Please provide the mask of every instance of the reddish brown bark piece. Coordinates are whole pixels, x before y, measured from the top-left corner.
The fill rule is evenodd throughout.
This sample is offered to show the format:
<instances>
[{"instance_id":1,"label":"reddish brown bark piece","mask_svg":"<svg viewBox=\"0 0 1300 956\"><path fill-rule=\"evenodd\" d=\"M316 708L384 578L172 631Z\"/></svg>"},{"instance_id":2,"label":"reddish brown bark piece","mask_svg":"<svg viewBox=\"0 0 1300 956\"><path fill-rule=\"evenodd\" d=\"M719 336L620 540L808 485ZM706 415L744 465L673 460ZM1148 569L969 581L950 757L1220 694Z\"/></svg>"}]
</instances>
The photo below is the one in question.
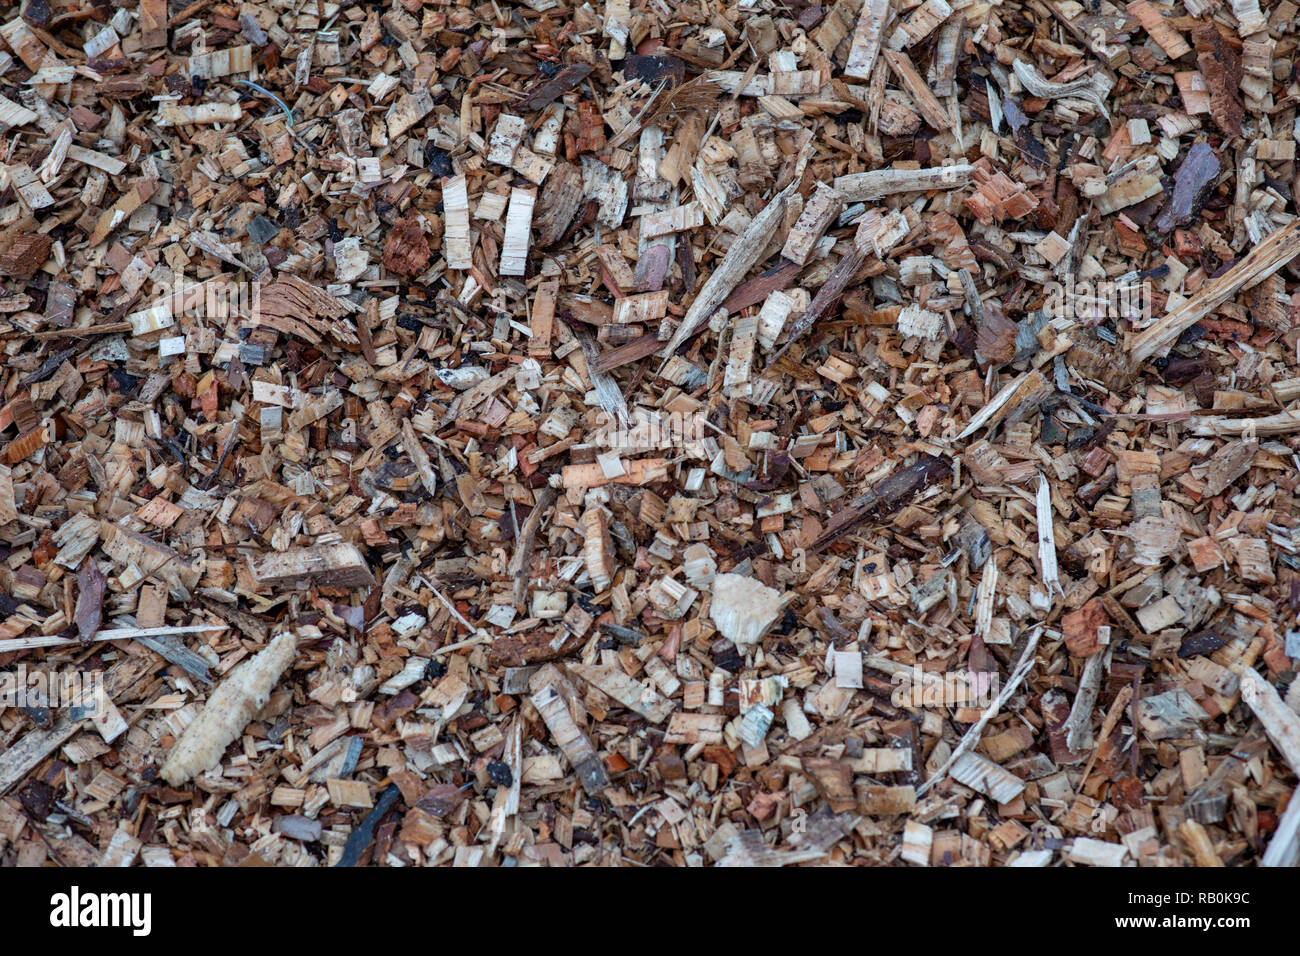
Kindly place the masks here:
<instances>
[{"instance_id":1,"label":"reddish brown bark piece","mask_svg":"<svg viewBox=\"0 0 1300 956\"><path fill-rule=\"evenodd\" d=\"M399 220L390 233L385 243L383 256L385 268L402 275L416 276L427 268L431 255L431 251L428 240L418 220L412 215Z\"/></svg>"},{"instance_id":2,"label":"reddish brown bark piece","mask_svg":"<svg viewBox=\"0 0 1300 956\"><path fill-rule=\"evenodd\" d=\"M628 343L601 352L595 364L595 371L604 373L624 365L644 359L654 353L661 344L656 335L643 335Z\"/></svg>"},{"instance_id":3,"label":"reddish brown bark piece","mask_svg":"<svg viewBox=\"0 0 1300 956\"><path fill-rule=\"evenodd\" d=\"M984 303L981 310L981 316L977 324L976 350L979 355L990 361L1000 364L1010 361L1016 355L1016 341L1017 327L1016 323L1007 318L994 303Z\"/></svg>"},{"instance_id":4,"label":"reddish brown bark piece","mask_svg":"<svg viewBox=\"0 0 1300 956\"><path fill-rule=\"evenodd\" d=\"M846 764L832 758L805 758L801 761L804 771L809 776L819 792L827 801L834 812L843 812L856 806L856 798L852 788L853 774L851 768Z\"/></svg>"},{"instance_id":5,"label":"reddish brown bark piece","mask_svg":"<svg viewBox=\"0 0 1300 956\"><path fill-rule=\"evenodd\" d=\"M1103 646L1098 639L1098 628L1109 624L1109 618L1099 600L1089 600L1081 609L1062 616L1061 620L1062 632L1067 646L1072 654L1079 657L1087 657L1099 651Z\"/></svg>"},{"instance_id":6,"label":"reddish brown bark piece","mask_svg":"<svg viewBox=\"0 0 1300 956\"><path fill-rule=\"evenodd\" d=\"M23 233L15 237L0 253L0 275L7 276L21 283L31 279L48 258L53 240L47 235Z\"/></svg>"},{"instance_id":7,"label":"reddish brown bark piece","mask_svg":"<svg viewBox=\"0 0 1300 956\"><path fill-rule=\"evenodd\" d=\"M574 118L568 121L571 132L566 131L566 143L570 158L574 158L583 153L598 153L605 147L606 139L603 121L594 104L584 100L578 104Z\"/></svg>"},{"instance_id":8,"label":"reddish brown bark piece","mask_svg":"<svg viewBox=\"0 0 1300 956\"><path fill-rule=\"evenodd\" d=\"M783 260L781 264L738 286L720 306L732 314L749 306L761 303L774 291L781 291L788 288L802 269L798 264Z\"/></svg>"},{"instance_id":9,"label":"reddish brown bark piece","mask_svg":"<svg viewBox=\"0 0 1300 956\"><path fill-rule=\"evenodd\" d=\"M86 560L77 576L78 595L74 617L79 634L83 640L87 640L99 629L102 619L102 606L106 580L93 560Z\"/></svg>"},{"instance_id":10,"label":"reddish brown bark piece","mask_svg":"<svg viewBox=\"0 0 1300 956\"><path fill-rule=\"evenodd\" d=\"M1240 54L1227 42L1213 23L1199 25L1191 32L1200 70L1210 93L1210 110L1213 120L1223 133L1229 136L1241 136L1244 111L1240 90L1242 67Z\"/></svg>"},{"instance_id":11,"label":"reddish brown bark piece","mask_svg":"<svg viewBox=\"0 0 1300 956\"><path fill-rule=\"evenodd\" d=\"M592 73L592 67L585 64L577 64L566 67L554 76L540 82L527 92L523 98L514 104L513 109L523 114L541 110L567 92L575 88Z\"/></svg>"},{"instance_id":12,"label":"reddish brown bark piece","mask_svg":"<svg viewBox=\"0 0 1300 956\"><path fill-rule=\"evenodd\" d=\"M342 588L368 587L374 582L364 557L353 544L333 544L266 554L249 563L257 582L267 587L292 589L306 586L312 583Z\"/></svg>"},{"instance_id":13,"label":"reddish brown bark piece","mask_svg":"<svg viewBox=\"0 0 1300 956\"><path fill-rule=\"evenodd\" d=\"M147 49L164 48L167 44L167 33L168 19L167 0L140 0L139 12L142 35L142 46Z\"/></svg>"},{"instance_id":14,"label":"reddish brown bark piece","mask_svg":"<svg viewBox=\"0 0 1300 956\"><path fill-rule=\"evenodd\" d=\"M827 532L816 539L812 546L813 552L822 550L865 521L883 519L903 506L924 488L951 474L952 464L947 458L929 456L884 478L844 510L836 513Z\"/></svg>"}]
</instances>

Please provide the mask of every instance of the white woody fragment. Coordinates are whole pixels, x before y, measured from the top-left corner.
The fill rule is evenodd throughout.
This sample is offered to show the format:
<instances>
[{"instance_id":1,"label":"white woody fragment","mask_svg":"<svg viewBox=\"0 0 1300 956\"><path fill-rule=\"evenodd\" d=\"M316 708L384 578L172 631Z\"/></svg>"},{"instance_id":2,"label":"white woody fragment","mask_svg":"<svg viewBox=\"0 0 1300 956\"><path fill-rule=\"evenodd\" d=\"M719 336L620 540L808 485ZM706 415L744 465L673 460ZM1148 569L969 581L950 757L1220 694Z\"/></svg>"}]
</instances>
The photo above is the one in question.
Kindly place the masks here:
<instances>
[{"instance_id":1,"label":"white woody fragment","mask_svg":"<svg viewBox=\"0 0 1300 956\"><path fill-rule=\"evenodd\" d=\"M358 157L356 161L357 179L360 183L366 184L379 182L383 177L382 173L381 160L376 157Z\"/></svg>"},{"instance_id":2,"label":"white woody fragment","mask_svg":"<svg viewBox=\"0 0 1300 956\"><path fill-rule=\"evenodd\" d=\"M72 64L65 64L47 61L42 64L41 68L28 79L25 84L29 86L41 86L62 85L73 82L77 75L77 68Z\"/></svg>"},{"instance_id":3,"label":"white woody fragment","mask_svg":"<svg viewBox=\"0 0 1300 956\"><path fill-rule=\"evenodd\" d=\"M889 45L891 49L910 48L928 36L952 15L954 9L944 0L927 0L921 6L914 10L891 37Z\"/></svg>"},{"instance_id":4,"label":"white woody fragment","mask_svg":"<svg viewBox=\"0 0 1300 956\"><path fill-rule=\"evenodd\" d=\"M259 409L259 429L261 441L265 444L281 440L283 433L283 408L279 406L270 406Z\"/></svg>"},{"instance_id":5,"label":"white woody fragment","mask_svg":"<svg viewBox=\"0 0 1300 956\"><path fill-rule=\"evenodd\" d=\"M739 735L744 745L752 750L758 748L763 742L774 718L774 712L765 705L759 704L747 711L740 720Z\"/></svg>"},{"instance_id":6,"label":"white woody fragment","mask_svg":"<svg viewBox=\"0 0 1300 956\"><path fill-rule=\"evenodd\" d=\"M507 212L505 231L502 246L499 274L505 276L522 276L526 273L527 258L530 242L531 223L536 196L536 190L517 187L511 189L510 203Z\"/></svg>"},{"instance_id":7,"label":"white woody fragment","mask_svg":"<svg viewBox=\"0 0 1300 956\"><path fill-rule=\"evenodd\" d=\"M758 332L758 315L740 316L736 321L731 342L731 347L724 378L724 394L734 397L744 397L749 395L753 354Z\"/></svg>"},{"instance_id":8,"label":"white woody fragment","mask_svg":"<svg viewBox=\"0 0 1300 956\"><path fill-rule=\"evenodd\" d=\"M906 338L915 337L928 341L937 341L942 338L946 330L946 321L943 315L914 304L908 304L900 312L897 322L898 333Z\"/></svg>"},{"instance_id":9,"label":"white woody fragment","mask_svg":"<svg viewBox=\"0 0 1300 956\"><path fill-rule=\"evenodd\" d=\"M268 552L255 559L247 559L256 584L280 591L308 588L314 584L347 589L373 586L374 578L360 549L352 543L340 541L277 552ZM341 398L336 391L330 400L318 405L313 403L291 416L288 425L290 431L297 431L343 404Z\"/></svg>"},{"instance_id":10,"label":"white woody fragment","mask_svg":"<svg viewBox=\"0 0 1300 956\"><path fill-rule=\"evenodd\" d=\"M535 131L532 148L536 153L553 158L559 145L563 125L565 105L561 102L551 104L542 114L542 118Z\"/></svg>"},{"instance_id":11,"label":"white woody fragment","mask_svg":"<svg viewBox=\"0 0 1300 956\"><path fill-rule=\"evenodd\" d=\"M1077 692L1068 717L1062 728L1066 736L1066 745L1069 750L1078 753L1089 751L1093 746L1093 736L1091 724L1093 712L1099 694L1104 664L1108 655L1103 651L1097 651L1087 659Z\"/></svg>"},{"instance_id":12,"label":"white woody fragment","mask_svg":"<svg viewBox=\"0 0 1300 956\"><path fill-rule=\"evenodd\" d=\"M863 80L869 80L879 53L884 28L889 15L889 0L867 0L855 28L844 72L846 76Z\"/></svg>"},{"instance_id":13,"label":"white woody fragment","mask_svg":"<svg viewBox=\"0 0 1300 956\"><path fill-rule=\"evenodd\" d=\"M389 93L400 85L400 78L381 72L374 77L367 88L367 93L370 97L372 102L377 103L383 102L387 97Z\"/></svg>"},{"instance_id":14,"label":"white woody fragment","mask_svg":"<svg viewBox=\"0 0 1300 956\"><path fill-rule=\"evenodd\" d=\"M1031 95L1047 99L1066 98L1077 98L1095 105L1103 115L1109 118L1106 103L1097 86L1098 73L1094 72L1067 83L1057 83L1047 80L1029 63L1023 59L1016 59L1012 66L1016 76L1024 87ZM1104 82L1104 73L1101 77Z\"/></svg>"},{"instance_id":15,"label":"white woody fragment","mask_svg":"<svg viewBox=\"0 0 1300 956\"><path fill-rule=\"evenodd\" d=\"M655 723L662 723L674 710L673 702L664 697L653 688L630 677L616 667L597 665L570 665L568 670L589 683L621 705Z\"/></svg>"},{"instance_id":16,"label":"white woody fragment","mask_svg":"<svg viewBox=\"0 0 1300 956\"><path fill-rule=\"evenodd\" d=\"M358 237L349 237L334 244L334 254L336 267L335 281L342 283L349 283L361 278L369 267L369 256Z\"/></svg>"},{"instance_id":17,"label":"white woody fragment","mask_svg":"<svg viewBox=\"0 0 1300 956\"><path fill-rule=\"evenodd\" d=\"M902 844L901 859L919 866L928 866L933 842L933 831L931 827L918 822L909 820L905 825Z\"/></svg>"},{"instance_id":18,"label":"white woody fragment","mask_svg":"<svg viewBox=\"0 0 1300 956\"><path fill-rule=\"evenodd\" d=\"M525 178L536 185L541 185L555 165L553 161L535 153L521 144L516 150L511 168Z\"/></svg>"},{"instance_id":19,"label":"white woody fragment","mask_svg":"<svg viewBox=\"0 0 1300 956\"><path fill-rule=\"evenodd\" d=\"M416 93L402 95L387 113L386 120L389 138L393 139L403 134L432 111L435 105L432 93L426 89L421 89Z\"/></svg>"},{"instance_id":20,"label":"white woody fragment","mask_svg":"<svg viewBox=\"0 0 1300 956\"><path fill-rule=\"evenodd\" d=\"M530 696L530 700L541 716L552 736L574 770L584 790L592 796L598 795L611 783L608 774L590 740L577 724L570 712L567 701L553 683L547 683Z\"/></svg>"},{"instance_id":21,"label":"white woody fragment","mask_svg":"<svg viewBox=\"0 0 1300 956\"><path fill-rule=\"evenodd\" d=\"M771 82L770 95L791 98L816 95L820 92L824 83L828 77L824 75L821 70L787 70L770 73Z\"/></svg>"},{"instance_id":22,"label":"white woody fragment","mask_svg":"<svg viewBox=\"0 0 1300 956\"><path fill-rule=\"evenodd\" d=\"M33 211L53 205L54 199L29 166L21 163L4 167L5 174L3 178L15 191L24 204Z\"/></svg>"},{"instance_id":23,"label":"white woody fragment","mask_svg":"<svg viewBox=\"0 0 1300 956\"><path fill-rule=\"evenodd\" d=\"M1052 850L1028 850L1018 854L1007 863L1007 867L1028 868L1045 868L1050 864L1052 857Z\"/></svg>"},{"instance_id":24,"label":"white woody fragment","mask_svg":"<svg viewBox=\"0 0 1300 956\"><path fill-rule=\"evenodd\" d=\"M443 184L443 195L445 219L444 245L448 269L467 270L472 267L472 252L470 244L470 218L466 178L463 174L445 180Z\"/></svg>"},{"instance_id":25,"label":"white woody fragment","mask_svg":"<svg viewBox=\"0 0 1300 956\"><path fill-rule=\"evenodd\" d=\"M974 633L979 636L987 638L991 628L996 595L999 570L995 557L990 555L985 563L981 579L977 589L974 620L975 624Z\"/></svg>"},{"instance_id":26,"label":"white woody fragment","mask_svg":"<svg viewBox=\"0 0 1300 956\"><path fill-rule=\"evenodd\" d=\"M104 171L112 175L119 175L126 167L126 163L114 157L93 150L72 144L67 147L67 158ZM0 114L0 122L4 121Z\"/></svg>"},{"instance_id":27,"label":"white woody fragment","mask_svg":"<svg viewBox=\"0 0 1300 956\"><path fill-rule=\"evenodd\" d=\"M131 325L133 335L139 336L170 327L175 324L170 299L165 299L144 310L130 314L126 318Z\"/></svg>"},{"instance_id":28,"label":"white woody fragment","mask_svg":"<svg viewBox=\"0 0 1300 956\"><path fill-rule=\"evenodd\" d=\"M614 551L606 517L603 509L599 507L591 507L584 512L581 521L583 532L583 554L585 565L593 588L598 594L609 588L615 568L613 559Z\"/></svg>"},{"instance_id":29,"label":"white woody fragment","mask_svg":"<svg viewBox=\"0 0 1300 956\"><path fill-rule=\"evenodd\" d=\"M1300 717L1284 702L1274 686L1265 680L1253 668L1241 667L1240 680L1241 697L1259 719L1266 733L1293 771L1300 773Z\"/></svg>"},{"instance_id":30,"label":"white woody fragment","mask_svg":"<svg viewBox=\"0 0 1300 956\"><path fill-rule=\"evenodd\" d=\"M252 45L245 45L239 47L210 51L193 55L189 58L187 71L188 75L209 79L222 77L235 73L249 72L252 67Z\"/></svg>"},{"instance_id":31,"label":"white woody fragment","mask_svg":"<svg viewBox=\"0 0 1300 956\"><path fill-rule=\"evenodd\" d=\"M203 125L239 121L244 115L239 103L223 103L218 102L189 105L182 105L175 103L162 103L155 121L158 126L165 127L183 125Z\"/></svg>"},{"instance_id":32,"label":"white woody fragment","mask_svg":"<svg viewBox=\"0 0 1300 956\"><path fill-rule=\"evenodd\" d=\"M412 656L407 659L401 671L391 677L378 687L378 693L387 696L393 696L422 679L425 675L430 659L426 657ZM425 619L422 615L411 615L418 620L417 629L424 623Z\"/></svg>"},{"instance_id":33,"label":"white woody fragment","mask_svg":"<svg viewBox=\"0 0 1300 956\"><path fill-rule=\"evenodd\" d=\"M871 201L897 193L959 188L969 183L975 167L965 164L954 165L911 170L886 169L837 177L833 183L846 202Z\"/></svg>"},{"instance_id":34,"label":"white woody fragment","mask_svg":"<svg viewBox=\"0 0 1300 956\"><path fill-rule=\"evenodd\" d=\"M860 246L864 243L869 244L877 257L883 259L887 252L908 235L910 227L905 216L897 210L889 210L871 209L863 216L854 239Z\"/></svg>"},{"instance_id":35,"label":"white woody fragment","mask_svg":"<svg viewBox=\"0 0 1300 956\"><path fill-rule=\"evenodd\" d=\"M686 204L669 209L646 214L640 218L640 238L644 240L651 239L700 227L704 224L705 216L702 204L696 200Z\"/></svg>"},{"instance_id":36,"label":"white woody fragment","mask_svg":"<svg viewBox=\"0 0 1300 956\"><path fill-rule=\"evenodd\" d=\"M783 613L785 605L780 592L766 586L754 578L736 574L718 574L714 580L710 616L724 637L741 646L757 643Z\"/></svg>"},{"instance_id":37,"label":"white woody fragment","mask_svg":"<svg viewBox=\"0 0 1300 956\"><path fill-rule=\"evenodd\" d=\"M499 117L490 137L486 161L509 167L514 162L515 151L519 145L525 131L525 120L521 117L503 113Z\"/></svg>"},{"instance_id":38,"label":"white woody fragment","mask_svg":"<svg viewBox=\"0 0 1300 956\"><path fill-rule=\"evenodd\" d=\"M953 765L950 772L952 777L959 782L988 796L999 804L1005 804L1016 798L1024 789L1025 784L1023 780L991 761L973 752L967 751Z\"/></svg>"},{"instance_id":39,"label":"white woody fragment","mask_svg":"<svg viewBox=\"0 0 1300 956\"><path fill-rule=\"evenodd\" d=\"M44 161L36 172L38 177L42 183L48 185L57 177L67 156L68 150L71 144L72 135L71 130L66 127L61 129Z\"/></svg>"},{"instance_id":40,"label":"white woody fragment","mask_svg":"<svg viewBox=\"0 0 1300 956\"><path fill-rule=\"evenodd\" d=\"M89 39L83 46L83 50L88 58L97 57L111 49L120 42L120 38L112 26L107 26Z\"/></svg>"},{"instance_id":41,"label":"white woody fragment","mask_svg":"<svg viewBox=\"0 0 1300 956\"><path fill-rule=\"evenodd\" d=\"M133 865L143 846L143 841L131 835L130 825L124 820L113 833L111 838L97 866L105 868L118 868L129 867Z\"/></svg>"},{"instance_id":42,"label":"white woody fragment","mask_svg":"<svg viewBox=\"0 0 1300 956\"><path fill-rule=\"evenodd\" d=\"M611 40L609 47L608 56L610 60L620 60L626 56L626 49L632 24L629 0L610 0L606 5L606 15L603 27L603 34Z\"/></svg>"},{"instance_id":43,"label":"white woody fragment","mask_svg":"<svg viewBox=\"0 0 1300 956\"><path fill-rule=\"evenodd\" d=\"M1267 21L1262 13L1258 0L1231 0L1231 5L1234 17L1238 20L1239 35L1244 38L1263 32L1267 29Z\"/></svg>"},{"instance_id":44,"label":"white woody fragment","mask_svg":"<svg viewBox=\"0 0 1300 956\"><path fill-rule=\"evenodd\" d=\"M814 193L809 199L791 230L781 251L784 257L800 265L804 265L822 236L839 215L843 207L843 198L835 189L819 182Z\"/></svg>"},{"instance_id":45,"label":"white woody fragment","mask_svg":"<svg viewBox=\"0 0 1300 956\"><path fill-rule=\"evenodd\" d=\"M415 467L425 489L432 496L436 494L437 488L437 478L430 459L413 427L408 419L403 419L402 424L402 444Z\"/></svg>"},{"instance_id":46,"label":"white woody fragment","mask_svg":"<svg viewBox=\"0 0 1300 956\"><path fill-rule=\"evenodd\" d=\"M1050 596L1054 590L1064 594L1059 578L1052 512L1050 486L1045 476L1040 472L1036 498L1036 513L1039 559L1044 586Z\"/></svg>"},{"instance_id":47,"label":"white woody fragment","mask_svg":"<svg viewBox=\"0 0 1300 956\"><path fill-rule=\"evenodd\" d=\"M16 103L4 96L0 96L0 124L11 127L23 126L34 121L38 118L38 114L31 110Z\"/></svg>"},{"instance_id":48,"label":"white woody fragment","mask_svg":"<svg viewBox=\"0 0 1300 956\"><path fill-rule=\"evenodd\" d=\"M797 741L805 739L812 734L812 727L804 713L800 702L793 697L785 701L782 707L783 716L786 726L787 734L793 739Z\"/></svg>"},{"instance_id":49,"label":"white woody fragment","mask_svg":"<svg viewBox=\"0 0 1300 956\"><path fill-rule=\"evenodd\" d=\"M1243 666L1240 670L1240 683L1241 697L1259 719L1266 733L1293 771L1300 766L1300 718L1282 699L1274 687L1251 668ZM1300 863L1300 800L1293 796L1274 833L1260 864L1267 867L1292 867Z\"/></svg>"},{"instance_id":50,"label":"white woody fragment","mask_svg":"<svg viewBox=\"0 0 1300 956\"><path fill-rule=\"evenodd\" d=\"M159 358L166 358L177 355L184 354L186 349L186 336L183 335L179 336L173 336L160 339L159 344Z\"/></svg>"},{"instance_id":51,"label":"white woody fragment","mask_svg":"<svg viewBox=\"0 0 1300 956\"><path fill-rule=\"evenodd\" d=\"M256 656L237 667L209 698L202 712L185 730L169 754L161 772L162 776L173 788L218 765L227 746L239 736L258 711L265 706L273 689L294 660L296 649L294 635L286 632L276 638Z\"/></svg>"},{"instance_id":52,"label":"white woody fragment","mask_svg":"<svg viewBox=\"0 0 1300 956\"><path fill-rule=\"evenodd\" d=\"M758 97L768 96L773 93L772 74L753 75L746 80L748 75L745 71L717 70L703 74L703 81L715 84L728 94Z\"/></svg>"},{"instance_id":53,"label":"white woody fragment","mask_svg":"<svg viewBox=\"0 0 1300 956\"><path fill-rule=\"evenodd\" d=\"M1088 837L1076 837L1070 849L1068 858L1071 862L1094 866L1111 867L1120 867L1128 851L1123 843L1112 843Z\"/></svg>"},{"instance_id":54,"label":"white woody fragment","mask_svg":"<svg viewBox=\"0 0 1300 956\"><path fill-rule=\"evenodd\" d=\"M508 201L508 195L491 192L485 192L480 197L477 208L474 213L474 218L494 222L500 221L505 212Z\"/></svg>"},{"instance_id":55,"label":"white woody fragment","mask_svg":"<svg viewBox=\"0 0 1300 956\"><path fill-rule=\"evenodd\" d=\"M20 16L15 16L0 27L0 36L19 59L32 71L38 71L46 60L49 50L32 32L24 19Z\"/></svg>"},{"instance_id":56,"label":"white woody fragment","mask_svg":"<svg viewBox=\"0 0 1300 956\"><path fill-rule=\"evenodd\" d=\"M668 303L668 291L660 291L626 296L616 301L612 319L613 324L651 323L663 318L666 314Z\"/></svg>"},{"instance_id":57,"label":"white woody fragment","mask_svg":"<svg viewBox=\"0 0 1300 956\"><path fill-rule=\"evenodd\" d=\"M833 651L835 683L837 688L850 689L857 689L862 687L862 652L854 651Z\"/></svg>"},{"instance_id":58,"label":"white woody fragment","mask_svg":"<svg viewBox=\"0 0 1300 956\"><path fill-rule=\"evenodd\" d=\"M758 342L765 351L770 351L782 333L791 314L801 313L808 307L810 298L805 289L797 288L789 291L774 291L767 297L758 315Z\"/></svg>"}]
</instances>

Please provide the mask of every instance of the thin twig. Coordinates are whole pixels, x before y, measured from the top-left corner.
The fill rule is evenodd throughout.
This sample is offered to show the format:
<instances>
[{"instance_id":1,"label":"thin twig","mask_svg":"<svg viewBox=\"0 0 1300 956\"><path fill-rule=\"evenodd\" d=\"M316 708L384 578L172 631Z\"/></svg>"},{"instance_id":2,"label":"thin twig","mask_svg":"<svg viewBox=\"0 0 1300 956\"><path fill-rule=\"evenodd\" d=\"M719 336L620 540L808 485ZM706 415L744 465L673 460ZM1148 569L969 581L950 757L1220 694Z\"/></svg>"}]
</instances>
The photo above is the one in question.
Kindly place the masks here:
<instances>
[{"instance_id":1,"label":"thin twig","mask_svg":"<svg viewBox=\"0 0 1300 956\"><path fill-rule=\"evenodd\" d=\"M981 716L977 722L970 727L950 756L940 769L919 787L916 792L918 798L935 785L943 780L959 758L974 748L979 741L984 728L1000 711L1002 707L1011 697L1032 668L1034 661L1033 656L1038 644L1043 628L1041 624L1034 627L1030 634L1027 644L1016 666L998 697Z\"/></svg>"}]
</instances>

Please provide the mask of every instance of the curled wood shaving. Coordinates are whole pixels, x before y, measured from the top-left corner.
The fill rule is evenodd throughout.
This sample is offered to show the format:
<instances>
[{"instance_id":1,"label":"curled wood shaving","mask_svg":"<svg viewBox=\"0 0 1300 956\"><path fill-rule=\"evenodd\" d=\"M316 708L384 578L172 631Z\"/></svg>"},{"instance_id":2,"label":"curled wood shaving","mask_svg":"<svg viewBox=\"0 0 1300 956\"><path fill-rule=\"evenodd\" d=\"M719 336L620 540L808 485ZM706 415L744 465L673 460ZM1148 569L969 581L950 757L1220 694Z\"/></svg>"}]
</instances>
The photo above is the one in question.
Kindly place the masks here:
<instances>
[{"instance_id":1,"label":"curled wood shaving","mask_svg":"<svg viewBox=\"0 0 1300 956\"><path fill-rule=\"evenodd\" d=\"M1092 78L1082 78L1066 83L1055 83L1047 80L1029 63L1018 58L1012 66L1017 77L1026 89L1034 96L1050 99L1069 97L1084 99L1096 106L1107 119L1110 115L1103 98L1098 94Z\"/></svg>"}]
</instances>

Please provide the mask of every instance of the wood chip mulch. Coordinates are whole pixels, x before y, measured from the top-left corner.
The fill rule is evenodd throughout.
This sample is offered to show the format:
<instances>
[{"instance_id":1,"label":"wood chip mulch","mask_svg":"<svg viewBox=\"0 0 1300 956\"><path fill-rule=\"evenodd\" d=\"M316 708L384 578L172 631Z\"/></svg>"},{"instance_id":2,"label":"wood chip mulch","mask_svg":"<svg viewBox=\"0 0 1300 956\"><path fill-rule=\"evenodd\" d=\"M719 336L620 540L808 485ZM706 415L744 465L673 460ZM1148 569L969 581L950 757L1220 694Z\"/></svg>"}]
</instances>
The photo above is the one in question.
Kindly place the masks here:
<instances>
[{"instance_id":1,"label":"wood chip mulch","mask_svg":"<svg viewBox=\"0 0 1300 956\"><path fill-rule=\"evenodd\" d=\"M723 0L493 0L198 2L28 0L0 19L0 866L826 865L1289 866L1300 860L1300 685L1293 680L1300 651L1300 244L1295 0L1003 0ZM70 701L53 679L72 675L89 691Z\"/></svg>"}]
</instances>

